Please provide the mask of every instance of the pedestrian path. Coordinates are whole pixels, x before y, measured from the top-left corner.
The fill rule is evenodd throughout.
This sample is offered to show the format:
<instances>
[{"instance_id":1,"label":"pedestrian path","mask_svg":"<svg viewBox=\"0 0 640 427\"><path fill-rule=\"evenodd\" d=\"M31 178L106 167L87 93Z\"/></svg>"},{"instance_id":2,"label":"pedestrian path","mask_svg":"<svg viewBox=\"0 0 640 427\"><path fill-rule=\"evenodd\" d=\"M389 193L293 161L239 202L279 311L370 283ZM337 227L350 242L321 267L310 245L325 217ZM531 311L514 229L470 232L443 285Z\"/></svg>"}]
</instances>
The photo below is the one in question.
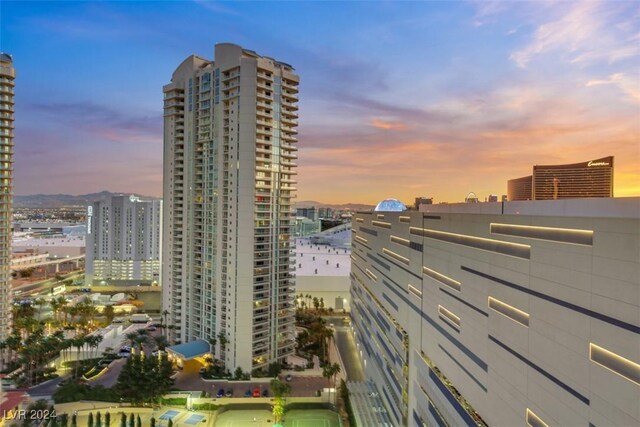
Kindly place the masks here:
<instances>
[{"instance_id":1,"label":"pedestrian path","mask_svg":"<svg viewBox=\"0 0 640 427\"><path fill-rule=\"evenodd\" d=\"M376 387L372 382L353 382L349 381L347 385L350 395L350 400L356 422L358 426L376 427L381 426L388 427L392 427L393 425L380 397Z\"/></svg>"}]
</instances>

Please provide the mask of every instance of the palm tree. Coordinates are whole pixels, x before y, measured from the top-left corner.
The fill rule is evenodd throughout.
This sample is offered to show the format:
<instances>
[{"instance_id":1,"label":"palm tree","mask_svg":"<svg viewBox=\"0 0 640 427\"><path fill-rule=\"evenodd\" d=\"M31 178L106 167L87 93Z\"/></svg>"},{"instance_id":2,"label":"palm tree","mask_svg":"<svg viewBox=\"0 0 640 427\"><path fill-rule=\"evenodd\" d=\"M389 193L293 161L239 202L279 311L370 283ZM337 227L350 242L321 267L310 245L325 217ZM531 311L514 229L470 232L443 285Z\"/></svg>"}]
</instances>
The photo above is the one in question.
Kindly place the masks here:
<instances>
[{"instance_id":1,"label":"palm tree","mask_svg":"<svg viewBox=\"0 0 640 427\"><path fill-rule=\"evenodd\" d=\"M139 336L137 332L130 332L125 335L125 338L129 341L132 348L135 346L136 341L135 341L138 336Z\"/></svg>"},{"instance_id":2,"label":"palm tree","mask_svg":"<svg viewBox=\"0 0 640 427\"><path fill-rule=\"evenodd\" d=\"M155 343L159 350L165 350L169 343L166 337L162 335L158 336L153 338L153 339Z\"/></svg>"},{"instance_id":3,"label":"palm tree","mask_svg":"<svg viewBox=\"0 0 640 427\"><path fill-rule=\"evenodd\" d=\"M35 314L38 321L39 322L40 320L41 308L48 303L42 298L36 298L33 303L34 306L37 307L37 310L35 310Z\"/></svg>"},{"instance_id":4,"label":"palm tree","mask_svg":"<svg viewBox=\"0 0 640 427\"><path fill-rule=\"evenodd\" d=\"M84 346L86 343L84 335L79 337L77 337L73 338L72 342L72 346L76 348L76 355L77 355L76 359L74 377L76 377L77 379L78 373L78 368L80 364L80 351Z\"/></svg>"},{"instance_id":5,"label":"palm tree","mask_svg":"<svg viewBox=\"0 0 640 427\"><path fill-rule=\"evenodd\" d=\"M163 328L163 332L166 336L166 329L168 325L167 322L167 316L171 313L167 310L165 310L162 312L163 320L161 327Z\"/></svg>"},{"instance_id":6,"label":"palm tree","mask_svg":"<svg viewBox=\"0 0 640 427\"><path fill-rule=\"evenodd\" d=\"M330 380L333 374L332 367L332 365L328 364L327 364L323 366L322 371L322 376L327 379L328 383L329 395L329 402L331 399L330 400L331 393L330 384Z\"/></svg>"},{"instance_id":7,"label":"palm tree","mask_svg":"<svg viewBox=\"0 0 640 427\"><path fill-rule=\"evenodd\" d=\"M331 370L332 371L334 391L336 387L336 382L337 376L341 371L341 365L337 363L333 363ZM334 396L334 397L337 401L337 392ZM334 402L335 405L338 402Z\"/></svg>"},{"instance_id":8,"label":"palm tree","mask_svg":"<svg viewBox=\"0 0 640 427\"><path fill-rule=\"evenodd\" d=\"M223 352L224 354L226 347L226 343L227 345L228 341L224 333L221 331L218 335L219 342L222 354Z\"/></svg>"},{"instance_id":9,"label":"palm tree","mask_svg":"<svg viewBox=\"0 0 640 427\"><path fill-rule=\"evenodd\" d=\"M215 336L211 336L208 341L210 345L210 352L212 356L214 359L215 361L215 347L217 343L217 340Z\"/></svg>"}]
</instances>

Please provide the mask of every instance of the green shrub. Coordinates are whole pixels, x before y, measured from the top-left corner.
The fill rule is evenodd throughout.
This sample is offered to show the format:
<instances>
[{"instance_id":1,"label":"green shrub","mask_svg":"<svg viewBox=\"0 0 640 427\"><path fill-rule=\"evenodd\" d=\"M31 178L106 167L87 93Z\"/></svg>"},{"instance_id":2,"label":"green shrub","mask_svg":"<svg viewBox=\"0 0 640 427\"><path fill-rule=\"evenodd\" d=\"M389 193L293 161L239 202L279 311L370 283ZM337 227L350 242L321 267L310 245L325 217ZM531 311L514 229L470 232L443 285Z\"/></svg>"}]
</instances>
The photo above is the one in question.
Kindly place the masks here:
<instances>
[{"instance_id":1,"label":"green shrub","mask_svg":"<svg viewBox=\"0 0 640 427\"><path fill-rule=\"evenodd\" d=\"M160 399L160 404L171 406L185 406L187 402L187 398L164 398Z\"/></svg>"},{"instance_id":2,"label":"green shrub","mask_svg":"<svg viewBox=\"0 0 640 427\"><path fill-rule=\"evenodd\" d=\"M215 411L217 410L219 406L212 403L203 403L199 404L193 404L193 409L196 410Z\"/></svg>"}]
</instances>

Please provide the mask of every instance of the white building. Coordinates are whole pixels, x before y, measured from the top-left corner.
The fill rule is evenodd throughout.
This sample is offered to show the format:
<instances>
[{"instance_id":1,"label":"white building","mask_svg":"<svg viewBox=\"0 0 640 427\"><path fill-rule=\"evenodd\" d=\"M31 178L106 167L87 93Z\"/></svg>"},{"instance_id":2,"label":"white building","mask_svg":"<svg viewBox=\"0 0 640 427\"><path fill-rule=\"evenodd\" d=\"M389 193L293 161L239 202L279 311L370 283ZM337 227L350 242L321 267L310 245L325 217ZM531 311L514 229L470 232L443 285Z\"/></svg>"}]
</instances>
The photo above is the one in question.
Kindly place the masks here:
<instances>
[{"instance_id":1,"label":"white building","mask_svg":"<svg viewBox=\"0 0 640 427\"><path fill-rule=\"evenodd\" d=\"M169 84L164 87L164 219L163 308L169 312L168 322L177 326L172 338L183 342L223 335L227 342L224 353L219 338L215 353L232 370L240 366L245 372L293 354L294 345L293 310L294 285L292 252L295 216L292 212L292 199L295 195L298 77L291 66L232 44L216 44L214 61L191 55L176 69Z\"/></svg>"},{"instance_id":2,"label":"white building","mask_svg":"<svg viewBox=\"0 0 640 427\"><path fill-rule=\"evenodd\" d=\"M5 339L10 331L11 307L10 275L11 245L12 190L14 131L14 82L16 75L11 56L0 52L0 340Z\"/></svg>"},{"instance_id":3,"label":"white building","mask_svg":"<svg viewBox=\"0 0 640 427\"><path fill-rule=\"evenodd\" d=\"M326 309L330 308L341 314L343 310L349 311L350 290L351 252L351 224L347 223L310 236L296 239L296 291L299 305L302 301L312 306L312 301L314 297L322 300ZM305 298L308 294L311 298Z\"/></svg>"},{"instance_id":4,"label":"white building","mask_svg":"<svg viewBox=\"0 0 640 427\"><path fill-rule=\"evenodd\" d=\"M144 201L134 196L114 196L103 201L95 202L87 207L86 264L86 284L110 284L114 285L135 283L160 284L160 272L162 202L158 200Z\"/></svg>"},{"instance_id":5,"label":"white building","mask_svg":"<svg viewBox=\"0 0 640 427\"><path fill-rule=\"evenodd\" d=\"M557 426L561 425L620 426L640 425L640 198L619 199L589 199L473 204L421 205L420 212L369 212L356 214L353 222L352 315L356 342L368 378L372 378L395 425L423 426L436 425Z\"/></svg>"}]
</instances>

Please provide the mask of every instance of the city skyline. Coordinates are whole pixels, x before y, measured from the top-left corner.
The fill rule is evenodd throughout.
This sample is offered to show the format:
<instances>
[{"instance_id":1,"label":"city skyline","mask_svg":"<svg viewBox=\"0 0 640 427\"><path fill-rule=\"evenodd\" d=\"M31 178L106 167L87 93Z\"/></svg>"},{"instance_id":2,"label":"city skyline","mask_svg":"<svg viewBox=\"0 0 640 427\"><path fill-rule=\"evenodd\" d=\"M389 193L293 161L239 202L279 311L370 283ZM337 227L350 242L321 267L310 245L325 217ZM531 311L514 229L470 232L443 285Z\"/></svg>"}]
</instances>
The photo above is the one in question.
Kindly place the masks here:
<instances>
[{"instance_id":1,"label":"city skyline","mask_svg":"<svg viewBox=\"0 0 640 427\"><path fill-rule=\"evenodd\" d=\"M614 195L620 196L640 195L640 162L638 112L640 87L633 71L639 64L636 10L631 2L531 3L482 2L448 3L216 3L212 2L134 3L29 3L3 2L0 30L2 50L12 54L20 72L16 94L16 158L15 193L87 193L108 188L158 196L162 193L162 100L157 91L177 63L190 53L211 57L213 43L233 42L296 65L296 72L306 77L301 84L298 200L316 200L327 203L374 203L389 196L409 201L417 196L430 195L437 201L460 201L471 190L482 198L490 193L506 194L506 180L526 174L534 164L569 163L615 155ZM179 22L189 22L188 30L180 30ZM277 17L287 25L272 25Z\"/></svg>"}]
</instances>

